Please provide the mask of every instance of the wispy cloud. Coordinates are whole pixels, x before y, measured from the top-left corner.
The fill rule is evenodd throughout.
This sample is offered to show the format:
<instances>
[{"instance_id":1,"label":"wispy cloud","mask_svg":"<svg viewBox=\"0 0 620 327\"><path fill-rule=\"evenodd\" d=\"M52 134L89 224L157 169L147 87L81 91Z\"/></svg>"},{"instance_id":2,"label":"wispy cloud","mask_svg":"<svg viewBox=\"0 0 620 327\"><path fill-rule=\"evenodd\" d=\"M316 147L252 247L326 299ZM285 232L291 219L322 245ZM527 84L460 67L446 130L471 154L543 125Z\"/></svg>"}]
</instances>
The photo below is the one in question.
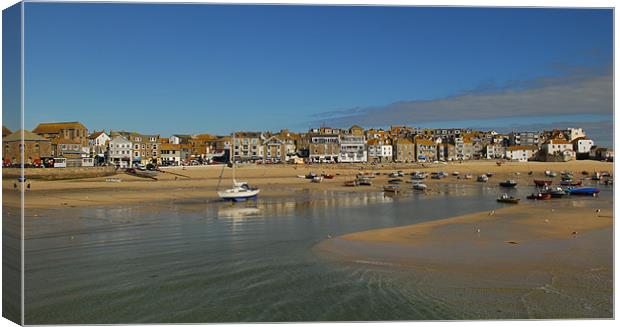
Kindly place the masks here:
<instances>
[{"instance_id":1,"label":"wispy cloud","mask_svg":"<svg viewBox=\"0 0 620 327\"><path fill-rule=\"evenodd\" d=\"M448 120L468 120L506 118L508 123L510 117L524 117L541 115L550 116L580 115L584 114L613 115L613 80L609 66L592 68L564 66L558 65L556 70L564 72L559 76L552 76L522 81L513 81L500 85L490 82L482 83L478 88L442 98L430 100L409 100L396 102L382 106L370 107L358 107L342 110L327 112L315 116L317 122L325 122L335 126L346 126L354 123L369 126L383 126L393 124L410 124Z\"/></svg>"}]
</instances>

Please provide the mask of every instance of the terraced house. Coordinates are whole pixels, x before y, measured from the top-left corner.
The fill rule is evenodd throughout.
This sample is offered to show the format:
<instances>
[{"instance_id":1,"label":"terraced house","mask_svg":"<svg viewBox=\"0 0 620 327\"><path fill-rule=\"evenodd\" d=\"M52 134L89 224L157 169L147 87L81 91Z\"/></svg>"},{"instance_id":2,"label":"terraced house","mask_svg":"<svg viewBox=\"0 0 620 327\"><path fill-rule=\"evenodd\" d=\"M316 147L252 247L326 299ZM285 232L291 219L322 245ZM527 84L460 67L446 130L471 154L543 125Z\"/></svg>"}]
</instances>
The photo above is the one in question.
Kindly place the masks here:
<instances>
[{"instance_id":1,"label":"terraced house","mask_svg":"<svg viewBox=\"0 0 620 327\"><path fill-rule=\"evenodd\" d=\"M326 127L323 127L319 129L311 129L307 135L309 139L309 163L333 163L338 162L340 154L340 130Z\"/></svg>"},{"instance_id":2,"label":"terraced house","mask_svg":"<svg viewBox=\"0 0 620 327\"><path fill-rule=\"evenodd\" d=\"M123 136L132 142L132 160L134 164L141 164L145 165L150 163L153 164L160 164L160 150L159 148L161 144L159 135L148 135L135 132L118 131L117 133Z\"/></svg>"},{"instance_id":3,"label":"terraced house","mask_svg":"<svg viewBox=\"0 0 620 327\"><path fill-rule=\"evenodd\" d=\"M263 136L262 132L237 132L235 134L233 148L235 160L243 162L254 162L259 161L263 159L264 150L263 145Z\"/></svg>"},{"instance_id":4,"label":"terraced house","mask_svg":"<svg viewBox=\"0 0 620 327\"><path fill-rule=\"evenodd\" d=\"M394 161L400 163L411 163L415 162L415 145L410 139L406 138L400 138L395 141L394 144L395 149L394 154Z\"/></svg>"},{"instance_id":5,"label":"terraced house","mask_svg":"<svg viewBox=\"0 0 620 327\"><path fill-rule=\"evenodd\" d=\"M431 140L419 138L414 139L415 147L415 157L417 162L432 162L437 160L437 154L436 143Z\"/></svg>"},{"instance_id":6,"label":"terraced house","mask_svg":"<svg viewBox=\"0 0 620 327\"><path fill-rule=\"evenodd\" d=\"M278 134L270 137L264 142L264 152L263 163L286 163L294 157L296 156L296 148L294 139L292 137L285 135Z\"/></svg>"},{"instance_id":7,"label":"terraced house","mask_svg":"<svg viewBox=\"0 0 620 327\"><path fill-rule=\"evenodd\" d=\"M354 125L340 137L340 147L339 162L348 163L355 163L366 162L367 158L366 141L363 128L359 127L361 126Z\"/></svg>"}]
</instances>

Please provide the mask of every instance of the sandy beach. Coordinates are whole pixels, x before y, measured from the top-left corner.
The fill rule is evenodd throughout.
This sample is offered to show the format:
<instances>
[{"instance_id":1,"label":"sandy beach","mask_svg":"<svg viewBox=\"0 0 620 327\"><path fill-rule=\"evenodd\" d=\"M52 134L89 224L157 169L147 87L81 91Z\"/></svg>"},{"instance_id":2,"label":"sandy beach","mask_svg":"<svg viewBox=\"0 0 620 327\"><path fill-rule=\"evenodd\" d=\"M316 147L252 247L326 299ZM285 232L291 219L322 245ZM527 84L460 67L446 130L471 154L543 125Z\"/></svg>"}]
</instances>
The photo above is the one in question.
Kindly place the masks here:
<instances>
[{"instance_id":1,"label":"sandy beach","mask_svg":"<svg viewBox=\"0 0 620 327\"><path fill-rule=\"evenodd\" d=\"M462 175L471 173L475 178L471 180L458 179L454 176L439 180L426 179L425 183L429 185L432 194L432 185L436 183L476 183L475 176L489 172L496 174L488 182L496 186L499 181L510 178L529 185L534 178L543 178L544 170L573 171L576 178L582 178L581 172L605 171L612 172L614 164L595 161L574 161L563 163L551 163L539 162L517 163L510 162L499 166L493 161L469 161L461 163L438 164L382 165L256 165L243 165L237 168L237 179L246 181L261 188L261 197L278 197L302 190L357 192L379 191L387 182L389 173L398 170L408 173L415 171L431 172L435 171L458 172ZM168 173L160 173L157 181L131 176L123 173L105 177L54 181L38 180L30 180L30 188L26 192L26 203L29 208L51 208L67 206L92 206L113 205L150 202L166 202L190 199L217 200L216 190L222 170L222 166L193 166L184 168L164 168ZM343 185L346 180L352 180L359 171L379 173L372 186L348 187ZM5 205L18 204L19 191L14 190L16 180L9 178L3 178L3 195ZM310 172L334 174L336 178L313 184L309 180L296 177ZM220 188L224 188L231 184L231 168L225 168ZM403 180L410 180L406 175Z\"/></svg>"},{"instance_id":2,"label":"sandy beach","mask_svg":"<svg viewBox=\"0 0 620 327\"><path fill-rule=\"evenodd\" d=\"M339 236L320 243L314 249L320 256L336 262L401 270L406 279L424 280L424 285L446 302L453 302L455 293L463 293L469 300L481 295L481 300L467 303L468 307L484 312L484 305L501 309L496 312L489 312L487 317L507 318L505 312L511 312L513 318L613 317L613 200L572 198L517 205L487 212L483 212L400 227L366 231Z\"/></svg>"}]
</instances>

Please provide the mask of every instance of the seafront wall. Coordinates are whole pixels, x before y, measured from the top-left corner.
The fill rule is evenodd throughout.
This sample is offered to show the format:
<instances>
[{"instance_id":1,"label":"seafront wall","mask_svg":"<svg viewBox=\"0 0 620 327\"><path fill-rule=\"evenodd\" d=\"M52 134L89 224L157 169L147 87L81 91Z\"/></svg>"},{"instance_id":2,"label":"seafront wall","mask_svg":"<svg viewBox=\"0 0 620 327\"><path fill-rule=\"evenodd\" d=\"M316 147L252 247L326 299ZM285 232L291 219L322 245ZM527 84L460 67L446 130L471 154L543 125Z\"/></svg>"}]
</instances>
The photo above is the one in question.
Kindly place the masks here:
<instances>
[{"instance_id":1,"label":"seafront wall","mask_svg":"<svg viewBox=\"0 0 620 327\"><path fill-rule=\"evenodd\" d=\"M56 180L88 178L108 176L116 174L115 167L109 166L105 167L81 167L59 168L26 168L24 173L26 178L31 179ZM2 168L2 179L15 179L19 176L20 172L19 168Z\"/></svg>"}]
</instances>

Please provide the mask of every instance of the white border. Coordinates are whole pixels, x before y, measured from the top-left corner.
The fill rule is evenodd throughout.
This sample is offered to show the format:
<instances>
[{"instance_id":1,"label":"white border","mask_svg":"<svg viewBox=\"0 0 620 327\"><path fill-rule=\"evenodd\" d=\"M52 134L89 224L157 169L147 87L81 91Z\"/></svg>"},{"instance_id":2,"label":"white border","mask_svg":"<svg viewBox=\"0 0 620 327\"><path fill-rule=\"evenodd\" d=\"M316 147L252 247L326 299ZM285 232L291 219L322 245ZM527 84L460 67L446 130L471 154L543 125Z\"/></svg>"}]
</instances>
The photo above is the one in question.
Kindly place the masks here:
<instances>
[{"instance_id":1,"label":"white border","mask_svg":"<svg viewBox=\"0 0 620 327\"><path fill-rule=\"evenodd\" d=\"M65 0L61 2L105 2L158 3L208 3L241 4L304 4L327 5L355 5L430 6L474 6L497 7L537 7L614 8L616 2L609 0L593 0L589 1L567 0L540 0L536 1L528 0L517 1L511 0L502 1L460 0L442 1L420 0L387 0L383 1L355 0L290 0L286 1L272 0L261 1L257 0L240 0L232 1L228 0L200 2L196 1L162 0L138 1L113 1ZM593 323L597 325L615 325L614 320L575 320L531 321L481 321L459 322L415 322L416 325L440 324L463 325L484 325L493 327L498 326L517 326L523 324L530 326L563 326L568 323L574 326L589 326ZM618 34L618 28L615 22L615 12L614 14L614 64L616 61L615 46ZM347 326L358 326L362 323L329 323L322 325ZM614 313L618 313L618 291L614 288ZM18 2L13 0L0 0L3 9ZM390 326L409 326L413 322L389 322ZM617 128L614 123L614 144L619 144L620 136L617 132ZM5 319L0 319L0 326L14 326L14 324ZM614 90L616 94L620 91L615 81L616 71L616 66L614 65ZM618 270L614 260L614 286L618 276ZM619 196L614 193L614 216L617 217L615 207ZM312 326L316 323L298 323L297 326ZM374 326L386 323L363 323L366 326ZM614 239L614 259L618 249ZM23 43L22 41L22 77L23 77ZM23 91L23 78L22 79L22 107L24 104ZM208 326L224 326L228 324L211 324ZM22 6L22 38L24 19ZM22 250L23 248L23 219L22 221ZM36 0L26 0L30 2L44 2ZM23 109L22 111L21 123L23 126ZM614 98L614 118L615 116L615 96ZM280 324L260 324L264 325L282 325ZM616 225L614 224L614 237L616 230ZM22 251L22 269L24 264ZM173 326L187 326L185 325L169 325ZM22 279L22 292L23 290L23 277ZM158 325L145 325L149 327Z\"/></svg>"}]
</instances>

